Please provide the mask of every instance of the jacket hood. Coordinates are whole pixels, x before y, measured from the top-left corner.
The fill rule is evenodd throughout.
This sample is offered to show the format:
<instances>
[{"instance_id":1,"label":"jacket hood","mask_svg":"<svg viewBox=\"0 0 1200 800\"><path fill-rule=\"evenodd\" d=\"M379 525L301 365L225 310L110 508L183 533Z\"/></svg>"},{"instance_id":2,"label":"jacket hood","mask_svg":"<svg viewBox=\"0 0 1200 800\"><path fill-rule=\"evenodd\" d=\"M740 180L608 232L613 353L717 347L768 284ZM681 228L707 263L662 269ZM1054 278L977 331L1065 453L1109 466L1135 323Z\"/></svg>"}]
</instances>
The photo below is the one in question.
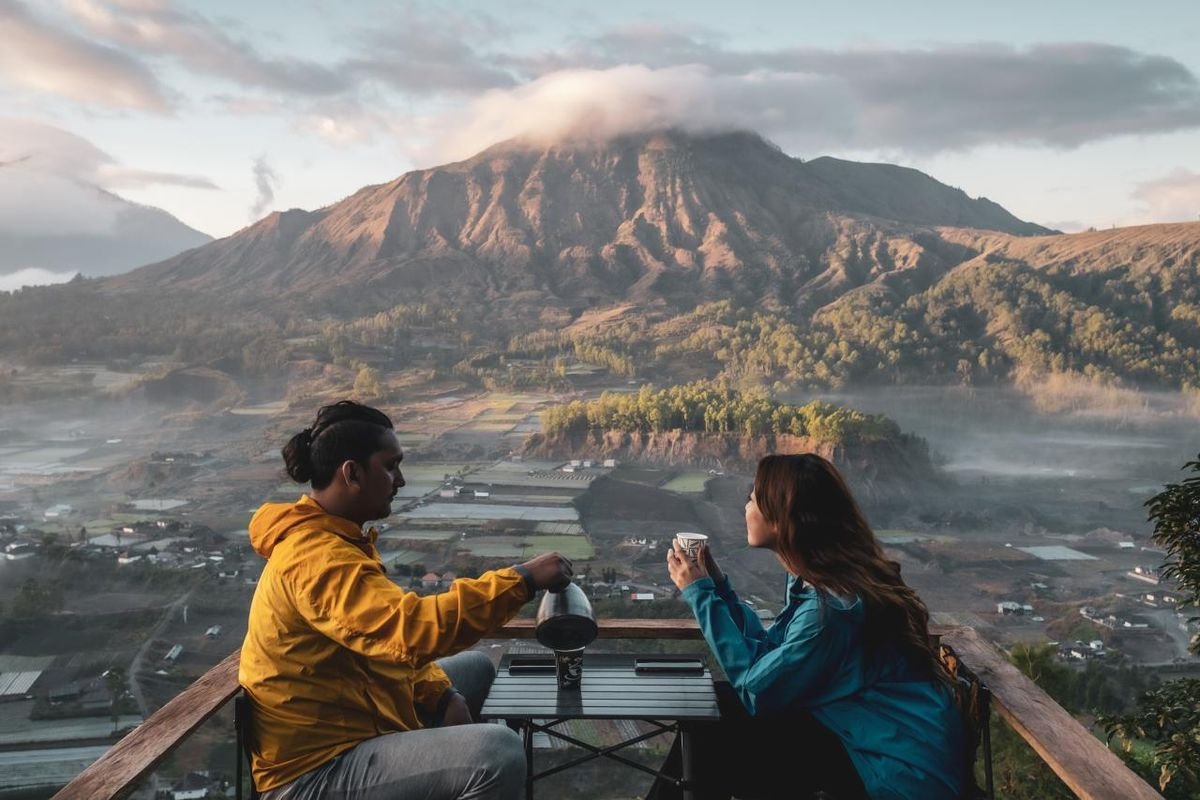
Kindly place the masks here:
<instances>
[{"instance_id":1,"label":"jacket hood","mask_svg":"<svg viewBox=\"0 0 1200 800\"><path fill-rule=\"evenodd\" d=\"M254 515L249 526L249 538L254 551L268 560L276 546L292 532L302 528L320 527L350 539L361 538L361 528L352 521L329 514L311 497L305 495L293 503L265 503Z\"/></svg>"}]
</instances>

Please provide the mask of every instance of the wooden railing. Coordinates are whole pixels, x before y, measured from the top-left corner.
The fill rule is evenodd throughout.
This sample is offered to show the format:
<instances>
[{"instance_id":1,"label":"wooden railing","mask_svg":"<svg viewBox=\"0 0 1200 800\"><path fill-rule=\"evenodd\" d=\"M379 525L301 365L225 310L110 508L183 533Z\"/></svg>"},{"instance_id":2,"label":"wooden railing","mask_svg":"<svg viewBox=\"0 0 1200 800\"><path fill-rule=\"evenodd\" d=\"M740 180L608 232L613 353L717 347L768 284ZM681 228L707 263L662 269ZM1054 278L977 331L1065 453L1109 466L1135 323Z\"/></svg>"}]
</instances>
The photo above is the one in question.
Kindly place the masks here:
<instances>
[{"instance_id":1,"label":"wooden railing","mask_svg":"<svg viewBox=\"0 0 1200 800\"><path fill-rule=\"evenodd\" d=\"M933 627L932 632L952 647L992 691L993 707L1077 796L1086 800L1161 800L1161 795L1130 770L1119 758L1018 669L1014 668L995 646L967 627ZM239 653L235 651L149 718L54 796L53 800L105 800L124 797L134 790L181 742L237 694ZM601 639L701 639L696 621L688 619L611 619L599 621ZM494 638L533 638L534 621L522 618L504 627Z\"/></svg>"}]
</instances>

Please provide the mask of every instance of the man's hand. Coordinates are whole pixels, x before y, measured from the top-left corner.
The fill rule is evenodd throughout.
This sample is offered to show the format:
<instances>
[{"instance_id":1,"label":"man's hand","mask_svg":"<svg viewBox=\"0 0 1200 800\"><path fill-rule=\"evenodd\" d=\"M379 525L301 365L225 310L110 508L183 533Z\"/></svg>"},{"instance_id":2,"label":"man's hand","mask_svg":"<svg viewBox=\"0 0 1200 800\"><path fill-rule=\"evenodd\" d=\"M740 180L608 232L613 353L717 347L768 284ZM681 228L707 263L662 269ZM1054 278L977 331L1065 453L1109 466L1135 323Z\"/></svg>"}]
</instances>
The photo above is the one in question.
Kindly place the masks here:
<instances>
[{"instance_id":1,"label":"man's hand","mask_svg":"<svg viewBox=\"0 0 1200 800\"><path fill-rule=\"evenodd\" d=\"M701 544L702 559L708 574L717 584L721 584L725 577L723 572L712 555L707 543Z\"/></svg>"},{"instance_id":2,"label":"man's hand","mask_svg":"<svg viewBox=\"0 0 1200 800\"><path fill-rule=\"evenodd\" d=\"M460 693L454 692L450 698L445 709L442 720L439 727L447 727L457 725L470 724L474 722L465 697Z\"/></svg>"},{"instance_id":3,"label":"man's hand","mask_svg":"<svg viewBox=\"0 0 1200 800\"><path fill-rule=\"evenodd\" d=\"M557 552L550 552L538 556L525 562L522 566L529 571L531 578L536 589L546 589L552 591L559 591L565 588L570 582L573 572L573 568L570 561Z\"/></svg>"},{"instance_id":4,"label":"man's hand","mask_svg":"<svg viewBox=\"0 0 1200 800\"><path fill-rule=\"evenodd\" d=\"M679 590L683 590L687 586L700 578L708 576L703 558L695 562L690 559L677 541L673 541L673 546L667 551L667 564L671 579Z\"/></svg>"}]
</instances>

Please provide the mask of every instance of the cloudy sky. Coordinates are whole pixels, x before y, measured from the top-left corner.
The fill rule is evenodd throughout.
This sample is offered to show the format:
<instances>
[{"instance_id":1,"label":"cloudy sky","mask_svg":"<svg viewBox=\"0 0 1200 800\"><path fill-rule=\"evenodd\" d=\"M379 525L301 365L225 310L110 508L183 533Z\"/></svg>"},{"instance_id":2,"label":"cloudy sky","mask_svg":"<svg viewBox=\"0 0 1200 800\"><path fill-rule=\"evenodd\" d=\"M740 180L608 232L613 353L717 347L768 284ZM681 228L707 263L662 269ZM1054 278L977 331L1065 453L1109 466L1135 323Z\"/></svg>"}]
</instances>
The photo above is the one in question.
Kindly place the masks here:
<instances>
[{"instance_id":1,"label":"cloudy sky","mask_svg":"<svg viewBox=\"0 0 1200 800\"><path fill-rule=\"evenodd\" d=\"M1195 0L1063 0L993 4L915 0L840 4L803 2L667 2L541 0L417 3L347 0L256 2L221 0L0 0L0 225L42 226L68 212L86 226L87 207L69 207L54 187L92 184L137 202L158 206L212 236L226 236L273 209L327 206L366 184L384 182L410 169L461 158L513 135L604 134L673 125L699 131L749 127L802 159L825 155L912 165L975 196L988 196L1025 219L1063 229L1196 219L1200 214L1200 10Z\"/></svg>"}]
</instances>

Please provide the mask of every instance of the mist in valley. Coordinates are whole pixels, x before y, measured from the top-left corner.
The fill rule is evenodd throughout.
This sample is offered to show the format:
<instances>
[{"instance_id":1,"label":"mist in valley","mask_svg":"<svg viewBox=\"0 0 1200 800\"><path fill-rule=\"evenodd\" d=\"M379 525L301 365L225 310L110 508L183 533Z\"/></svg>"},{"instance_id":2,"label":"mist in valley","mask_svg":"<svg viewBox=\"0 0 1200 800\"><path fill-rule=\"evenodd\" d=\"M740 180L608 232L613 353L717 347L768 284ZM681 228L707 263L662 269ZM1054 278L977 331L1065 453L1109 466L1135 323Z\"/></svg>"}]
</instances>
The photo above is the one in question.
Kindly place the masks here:
<instances>
[{"instance_id":1,"label":"mist in valley","mask_svg":"<svg viewBox=\"0 0 1200 800\"><path fill-rule=\"evenodd\" d=\"M1117 405L1108 392L1072 393L1069 402L1053 404L1049 398L1017 387L946 387L924 386L819 394L825 400L893 418L905 432L917 435L928 441L933 462L954 485L953 498L937 492L923 498L932 505L965 501L977 506L1026 504L1060 521L1064 533L1096 525L1148 532L1143 503L1179 476L1179 469L1200 449L1193 397L1184 393L1125 391Z\"/></svg>"}]
</instances>

